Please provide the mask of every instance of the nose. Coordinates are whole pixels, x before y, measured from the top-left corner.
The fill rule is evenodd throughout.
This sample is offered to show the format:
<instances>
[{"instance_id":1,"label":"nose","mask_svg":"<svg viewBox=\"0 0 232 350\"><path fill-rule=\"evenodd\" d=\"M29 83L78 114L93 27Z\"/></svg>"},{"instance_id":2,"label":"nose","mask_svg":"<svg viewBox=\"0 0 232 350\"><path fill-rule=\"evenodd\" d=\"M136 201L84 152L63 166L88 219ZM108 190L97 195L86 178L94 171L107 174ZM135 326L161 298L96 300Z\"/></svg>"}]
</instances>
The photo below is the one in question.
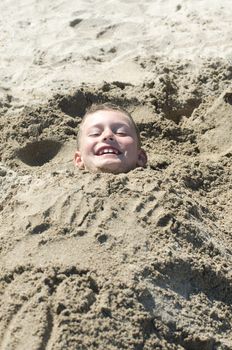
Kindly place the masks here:
<instances>
[{"instance_id":1,"label":"nose","mask_svg":"<svg viewBox=\"0 0 232 350\"><path fill-rule=\"evenodd\" d=\"M114 134L111 129L107 128L107 130L106 128L102 134L102 139L105 140L114 140Z\"/></svg>"}]
</instances>

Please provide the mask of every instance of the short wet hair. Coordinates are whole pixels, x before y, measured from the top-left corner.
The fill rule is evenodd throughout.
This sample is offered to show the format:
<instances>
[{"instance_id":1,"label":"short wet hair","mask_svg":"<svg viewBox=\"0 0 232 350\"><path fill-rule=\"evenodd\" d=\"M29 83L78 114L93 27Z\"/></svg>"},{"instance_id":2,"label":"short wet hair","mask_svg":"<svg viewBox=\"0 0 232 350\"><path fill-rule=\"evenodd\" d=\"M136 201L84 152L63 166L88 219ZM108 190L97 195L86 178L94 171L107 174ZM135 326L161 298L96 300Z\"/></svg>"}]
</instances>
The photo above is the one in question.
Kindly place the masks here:
<instances>
[{"instance_id":1,"label":"short wet hair","mask_svg":"<svg viewBox=\"0 0 232 350\"><path fill-rule=\"evenodd\" d=\"M130 113L125 109L117 105L107 102L108 103L98 104L93 104L87 109L85 114L84 115L80 124L79 125L79 129L77 137L77 146L79 149L80 143L81 127L86 119L89 115L93 114L98 111L118 111L127 116L130 120L132 124L135 129L137 137L138 142L138 146L141 147L141 141L140 132L137 126Z\"/></svg>"}]
</instances>

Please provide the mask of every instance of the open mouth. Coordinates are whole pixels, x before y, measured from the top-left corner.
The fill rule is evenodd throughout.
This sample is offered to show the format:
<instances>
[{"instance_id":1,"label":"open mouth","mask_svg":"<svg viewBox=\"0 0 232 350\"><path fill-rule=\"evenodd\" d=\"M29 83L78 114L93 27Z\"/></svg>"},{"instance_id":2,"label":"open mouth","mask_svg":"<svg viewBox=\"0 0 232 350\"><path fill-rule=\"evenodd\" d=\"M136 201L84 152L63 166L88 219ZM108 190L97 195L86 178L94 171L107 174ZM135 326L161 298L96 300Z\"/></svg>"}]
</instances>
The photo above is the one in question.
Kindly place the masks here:
<instances>
[{"instance_id":1,"label":"open mouth","mask_svg":"<svg viewBox=\"0 0 232 350\"><path fill-rule=\"evenodd\" d=\"M121 154L121 152L115 148L111 147L103 147L99 149L96 153L97 156L99 156L107 154L113 155L111 154L117 155Z\"/></svg>"}]
</instances>

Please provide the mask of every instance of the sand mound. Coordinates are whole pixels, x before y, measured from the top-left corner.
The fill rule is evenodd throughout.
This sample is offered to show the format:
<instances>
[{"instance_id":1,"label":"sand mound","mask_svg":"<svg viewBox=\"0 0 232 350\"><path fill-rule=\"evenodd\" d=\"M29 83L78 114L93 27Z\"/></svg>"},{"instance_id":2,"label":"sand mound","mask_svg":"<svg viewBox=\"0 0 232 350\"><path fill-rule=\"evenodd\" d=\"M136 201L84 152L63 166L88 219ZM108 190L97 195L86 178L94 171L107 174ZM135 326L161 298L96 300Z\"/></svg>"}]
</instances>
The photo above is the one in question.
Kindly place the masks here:
<instances>
[{"instance_id":1,"label":"sand mound","mask_svg":"<svg viewBox=\"0 0 232 350\"><path fill-rule=\"evenodd\" d=\"M4 59L7 63L7 73L2 81L0 107L0 241L0 301L0 350L112 349L149 350L153 349L224 350L232 348L232 279L231 275L232 241L231 237L232 183L231 161L232 151L232 93L231 86L232 70L228 38L230 29L226 2L209 7L206 1L198 1L199 9L189 2L156 1L117 3L115 7L109 0L104 5L96 1L96 8L81 1L78 5L59 2L55 5L42 3L14 5L12 15L3 0L0 11L9 16L9 24L18 16L15 26L19 29L14 48L6 45ZM131 112L139 127L144 147L148 153L149 163L146 169L136 169L126 174L93 174L75 169L72 160L75 149L78 126L87 108L93 103L109 101L121 105ZM18 47L24 50L17 69L14 53ZM222 36L220 48L225 54L218 51L215 33ZM9 37L12 32L10 26L5 29L4 36ZM79 79L72 74L81 67ZM36 32L37 24L41 26L41 35ZM77 37L80 51L76 50L75 41ZM160 29L159 33L153 31L154 24ZM28 38L28 46L21 45Z\"/></svg>"}]
</instances>

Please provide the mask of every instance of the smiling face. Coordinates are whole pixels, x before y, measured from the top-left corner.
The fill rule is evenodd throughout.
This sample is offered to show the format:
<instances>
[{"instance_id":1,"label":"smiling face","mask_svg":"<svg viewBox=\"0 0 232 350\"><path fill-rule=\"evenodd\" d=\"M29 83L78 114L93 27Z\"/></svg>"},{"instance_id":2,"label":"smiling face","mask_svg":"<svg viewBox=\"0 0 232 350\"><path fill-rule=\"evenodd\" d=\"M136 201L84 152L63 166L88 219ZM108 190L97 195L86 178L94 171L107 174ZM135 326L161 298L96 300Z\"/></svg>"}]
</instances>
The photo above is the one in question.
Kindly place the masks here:
<instances>
[{"instance_id":1,"label":"smiling face","mask_svg":"<svg viewBox=\"0 0 232 350\"><path fill-rule=\"evenodd\" d=\"M127 172L139 166L144 166L146 163L146 155L144 151L140 149L137 134L134 125L128 116L117 110L99 110L86 116L81 128L79 143L79 149L75 155L75 162L78 167L87 169L92 172L101 172L118 173Z\"/></svg>"}]
</instances>

